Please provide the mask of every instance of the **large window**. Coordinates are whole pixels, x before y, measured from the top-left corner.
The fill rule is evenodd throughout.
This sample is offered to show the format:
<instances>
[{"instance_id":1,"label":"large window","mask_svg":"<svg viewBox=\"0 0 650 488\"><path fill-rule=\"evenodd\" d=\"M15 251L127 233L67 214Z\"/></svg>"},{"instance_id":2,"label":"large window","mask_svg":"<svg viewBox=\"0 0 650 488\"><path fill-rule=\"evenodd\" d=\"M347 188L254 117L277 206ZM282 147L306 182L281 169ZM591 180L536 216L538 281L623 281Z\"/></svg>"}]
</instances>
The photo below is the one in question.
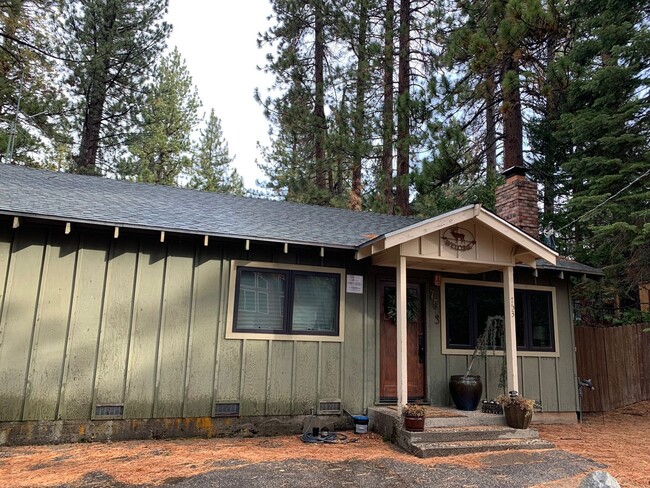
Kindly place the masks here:
<instances>
[{"instance_id":1,"label":"large window","mask_svg":"<svg viewBox=\"0 0 650 488\"><path fill-rule=\"evenodd\" d=\"M478 286L459 283L447 282L444 288L445 297L446 343L448 349L473 349L484 329L488 316L504 315L503 288L494 286ZM516 330L517 334L517 349L524 351L555 351L553 308L552 295L550 291L523 289L515 289ZM503 344L497 344L501 349Z\"/></svg>"},{"instance_id":2,"label":"large window","mask_svg":"<svg viewBox=\"0 0 650 488\"><path fill-rule=\"evenodd\" d=\"M247 267L238 267L236 279L233 328L234 332L253 332L285 334L337 335L339 332L340 274Z\"/></svg>"}]
</instances>

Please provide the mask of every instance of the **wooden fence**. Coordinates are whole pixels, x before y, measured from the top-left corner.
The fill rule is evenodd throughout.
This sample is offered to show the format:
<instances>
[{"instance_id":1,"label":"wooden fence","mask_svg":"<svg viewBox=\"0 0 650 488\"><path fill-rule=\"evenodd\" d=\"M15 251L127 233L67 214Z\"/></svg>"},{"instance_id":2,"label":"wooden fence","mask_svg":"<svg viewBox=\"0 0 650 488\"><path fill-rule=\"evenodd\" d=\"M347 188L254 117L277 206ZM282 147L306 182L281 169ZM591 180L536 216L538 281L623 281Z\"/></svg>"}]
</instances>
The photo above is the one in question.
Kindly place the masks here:
<instances>
[{"instance_id":1,"label":"wooden fence","mask_svg":"<svg viewBox=\"0 0 650 488\"><path fill-rule=\"evenodd\" d=\"M579 378L592 380L596 390L584 390L583 401L583 411L588 412L609 411L623 406L650 399L650 332L643 333L643 329L650 327L648 324L611 327L575 327L577 368Z\"/></svg>"}]
</instances>

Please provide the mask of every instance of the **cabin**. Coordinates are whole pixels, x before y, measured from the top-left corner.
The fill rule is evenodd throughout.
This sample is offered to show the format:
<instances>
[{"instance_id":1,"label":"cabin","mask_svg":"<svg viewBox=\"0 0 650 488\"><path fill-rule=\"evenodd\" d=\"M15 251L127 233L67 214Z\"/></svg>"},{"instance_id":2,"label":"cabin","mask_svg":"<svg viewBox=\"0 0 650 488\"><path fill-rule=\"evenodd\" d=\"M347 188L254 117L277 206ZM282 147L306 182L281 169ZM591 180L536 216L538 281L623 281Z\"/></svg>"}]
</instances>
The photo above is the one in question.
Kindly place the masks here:
<instances>
[{"instance_id":1,"label":"cabin","mask_svg":"<svg viewBox=\"0 0 650 488\"><path fill-rule=\"evenodd\" d=\"M498 193L497 215L476 204L427 219L383 215L113 180L0 164L0 444L229 434L233 432L268 433L296 431L307 414L328 416L336 426L349 423L349 414L362 414L375 406L416 401L449 407L449 376L464 373L487 316L504 315L508 387L540 402L544 414L575 420L578 406L570 276L599 276L599 271L561 257L538 240L536 186L515 170ZM499 356L477 365L487 400L499 395Z\"/></svg>"}]
</instances>

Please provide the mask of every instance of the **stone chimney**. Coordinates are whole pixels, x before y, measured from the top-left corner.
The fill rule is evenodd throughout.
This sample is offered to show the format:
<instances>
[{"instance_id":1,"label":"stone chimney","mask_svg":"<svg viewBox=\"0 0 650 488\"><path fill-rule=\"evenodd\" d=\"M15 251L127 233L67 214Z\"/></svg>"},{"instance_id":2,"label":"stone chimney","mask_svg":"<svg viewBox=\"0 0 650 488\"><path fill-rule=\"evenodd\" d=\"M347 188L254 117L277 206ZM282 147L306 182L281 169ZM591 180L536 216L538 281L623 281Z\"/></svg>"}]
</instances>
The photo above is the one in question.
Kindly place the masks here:
<instances>
[{"instance_id":1,"label":"stone chimney","mask_svg":"<svg viewBox=\"0 0 650 488\"><path fill-rule=\"evenodd\" d=\"M539 240L539 226L537 185L526 178L526 168L521 166L514 166L507 169L502 173L506 178L506 183L496 189L496 214L500 217L519 228L534 238Z\"/></svg>"}]
</instances>

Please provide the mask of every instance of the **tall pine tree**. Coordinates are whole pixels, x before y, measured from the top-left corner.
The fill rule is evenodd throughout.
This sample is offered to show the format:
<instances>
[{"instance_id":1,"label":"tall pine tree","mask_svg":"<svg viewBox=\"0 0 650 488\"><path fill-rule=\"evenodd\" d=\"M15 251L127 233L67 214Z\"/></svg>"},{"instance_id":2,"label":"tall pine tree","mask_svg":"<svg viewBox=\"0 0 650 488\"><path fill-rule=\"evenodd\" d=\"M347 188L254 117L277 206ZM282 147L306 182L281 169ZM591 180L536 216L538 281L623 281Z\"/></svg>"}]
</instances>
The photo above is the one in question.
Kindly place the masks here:
<instances>
[{"instance_id":1,"label":"tall pine tree","mask_svg":"<svg viewBox=\"0 0 650 488\"><path fill-rule=\"evenodd\" d=\"M199 120L198 110L201 104L189 73L179 52L176 48L160 61L156 74L156 83L148 89L140 118L141 131L132 139L129 149L133 156L128 160L128 164L121 169L123 174L133 176L139 181L174 186L180 184L179 176L190 170L192 163L192 133Z\"/></svg>"},{"instance_id":2,"label":"tall pine tree","mask_svg":"<svg viewBox=\"0 0 650 488\"><path fill-rule=\"evenodd\" d=\"M574 5L573 16L583 19L577 24L574 46L568 58L569 86L558 129L553 135L564 146L566 161L561 168L570 176L569 198L566 202L566 218L572 223L559 233L567 242L567 248L578 259L589 264L604 268L620 296L634 297L640 283L650 281L650 158L650 82L648 68L650 57L650 35L647 2L639 0L590 0Z\"/></svg>"},{"instance_id":3,"label":"tall pine tree","mask_svg":"<svg viewBox=\"0 0 650 488\"><path fill-rule=\"evenodd\" d=\"M132 118L142 101L143 92L157 58L164 48L171 27L162 20L167 11L168 0L75 0L64 3L66 39L64 52L66 58L82 61L67 63L71 74L68 81L75 103L73 123L78 134L78 148L75 152L73 169L80 173L98 174L111 168L113 158L102 158L102 152L121 149L132 132Z\"/></svg>"},{"instance_id":4,"label":"tall pine tree","mask_svg":"<svg viewBox=\"0 0 650 488\"><path fill-rule=\"evenodd\" d=\"M49 165L51 155L59 144L65 142L64 131L60 123L65 104L65 98L58 82L60 77L57 71L58 58L55 47L59 41L54 34L56 28L54 18L57 2L53 0L14 0L0 4L0 152L3 162L33 165Z\"/></svg>"}]
</instances>

